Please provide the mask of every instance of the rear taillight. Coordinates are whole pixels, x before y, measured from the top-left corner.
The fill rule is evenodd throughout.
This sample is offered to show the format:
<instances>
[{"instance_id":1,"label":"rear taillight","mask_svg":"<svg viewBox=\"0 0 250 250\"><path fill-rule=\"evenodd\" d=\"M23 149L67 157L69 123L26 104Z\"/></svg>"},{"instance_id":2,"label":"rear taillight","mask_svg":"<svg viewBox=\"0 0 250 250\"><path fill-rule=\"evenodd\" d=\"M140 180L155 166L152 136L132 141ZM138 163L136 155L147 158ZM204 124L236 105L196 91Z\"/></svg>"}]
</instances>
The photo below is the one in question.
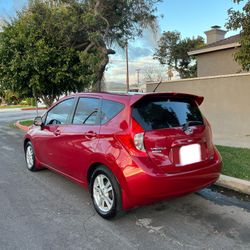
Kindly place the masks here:
<instances>
[{"instance_id":1,"label":"rear taillight","mask_svg":"<svg viewBox=\"0 0 250 250\"><path fill-rule=\"evenodd\" d=\"M213 159L214 155L213 137L211 126L207 119L204 121L206 121L206 125L208 129L207 138L207 151L208 157L211 161Z\"/></svg>"},{"instance_id":2,"label":"rear taillight","mask_svg":"<svg viewBox=\"0 0 250 250\"><path fill-rule=\"evenodd\" d=\"M146 155L146 151L144 145L144 131L142 127L132 118L132 129L130 134L122 135L117 135L117 137L119 140L130 154L133 155L140 156L144 156Z\"/></svg>"},{"instance_id":3,"label":"rear taillight","mask_svg":"<svg viewBox=\"0 0 250 250\"><path fill-rule=\"evenodd\" d=\"M144 145L144 132L140 133L138 133L134 135L134 144L137 149L141 151L146 152Z\"/></svg>"}]
</instances>

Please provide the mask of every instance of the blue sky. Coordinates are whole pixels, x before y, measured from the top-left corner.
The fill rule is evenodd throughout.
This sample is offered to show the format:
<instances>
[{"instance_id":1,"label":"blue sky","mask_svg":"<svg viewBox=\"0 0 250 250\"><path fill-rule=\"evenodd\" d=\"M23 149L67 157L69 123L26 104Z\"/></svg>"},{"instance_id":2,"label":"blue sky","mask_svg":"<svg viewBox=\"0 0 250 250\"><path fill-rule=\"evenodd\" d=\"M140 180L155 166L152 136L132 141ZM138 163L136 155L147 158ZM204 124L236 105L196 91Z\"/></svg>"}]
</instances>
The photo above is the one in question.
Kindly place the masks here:
<instances>
[{"instance_id":1,"label":"blue sky","mask_svg":"<svg viewBox=\"0 0 250 250\"><path fill-rule=\"evenodd\" d=\"M146 30L143 37L131 42L129 48L131 82L136 81L136 68L140 68L142 72L144 68L153 67L159 67L157 63L151 59L161 32L166 31L172 31L176 30L182 33L182 37L189 37L201 35L205 38L204 32L214 25L220 25L223 29L227 19L227 10L232 7L236 9L241 9L246 0L239 5L234 4L232 0L163 0L163 2L158 4L158 16L164 15L162 19L160 16L158 20L159 24L159 29L158 34L153 34L150 30ZM116 55L111 57L111 62L106 73L105 78L108 81L112 81L125 82L125 59L123 51L118 48L116 48L118 52ZM7 18L15 15L15 12L27 4L27 0L0 0L0 18ZM228 32L226 36L234 35L237 32ZM167 69L163 68L161 69L164 71Z\"/></svg>"},{"instance_id":2,"label":"blue sky","mask_svg":"<svg viewBox=\"0 0 250 250\"><path fill-rule=\"evenodd\" d=\"M161 30L177 30L181 32L184 37L188 37L200 35L203 35L204 31L210 29L208 28L214 25L219 25L223 27L227 19L227 10L232 7L236 9L242 8L243 4L241 3L240 5L234 4L232 0L164 0L162 3L158 4L158 10L159 14L163 14L164 18L160 19L160 24Z\"/></svg>"},{"instance_id":3,"label":"blue sky","mask_svg":"<svg viewBox=\"0 0 250 250\"><path fill-rule=\"evenodd\" d=\"M21 9L27 2L27 0L0 0L0 16L6 18L6 17L10 17L14 15L16 11Z\"/></svg>"}]
</instances>

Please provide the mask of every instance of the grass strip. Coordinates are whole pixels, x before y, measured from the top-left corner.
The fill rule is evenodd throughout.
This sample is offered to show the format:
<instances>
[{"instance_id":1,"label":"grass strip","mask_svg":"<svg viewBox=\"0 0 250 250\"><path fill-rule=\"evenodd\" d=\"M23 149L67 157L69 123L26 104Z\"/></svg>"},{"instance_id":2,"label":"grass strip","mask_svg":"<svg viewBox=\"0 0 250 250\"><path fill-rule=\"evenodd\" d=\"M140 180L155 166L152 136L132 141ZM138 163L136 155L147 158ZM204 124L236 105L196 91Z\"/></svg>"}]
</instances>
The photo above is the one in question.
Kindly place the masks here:
<instances>
[{"instance_id":1,"label":"grass strip","mask_svg":"<svg viewBox=\"0 0 250 250\"><path fill-rule=\"evenodd\" d=\"M222 146L217 146L218 149L223 159L223 166L222 173L226 175L250 181L250 149L245 148L241 148Z\"/></svg>"},{"instance_id":2,"label":"grass strip","mask_svg":"<svg viewBox=\"0 0 250 250\"><path fill-rule=\"evenodd\" d=\"M25 121L20 121L19 123L24 126L31 126L33 124L33 120L23 120Z\"/></svg>"}]
</instances>

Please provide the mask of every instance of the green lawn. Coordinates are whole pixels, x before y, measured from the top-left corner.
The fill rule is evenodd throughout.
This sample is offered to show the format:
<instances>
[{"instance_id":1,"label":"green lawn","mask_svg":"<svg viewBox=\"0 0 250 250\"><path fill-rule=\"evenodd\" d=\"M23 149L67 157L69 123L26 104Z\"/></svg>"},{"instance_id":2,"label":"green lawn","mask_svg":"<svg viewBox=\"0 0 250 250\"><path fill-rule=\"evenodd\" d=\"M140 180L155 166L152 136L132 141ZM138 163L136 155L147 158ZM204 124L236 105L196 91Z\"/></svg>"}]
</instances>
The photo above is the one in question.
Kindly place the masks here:
<instances>
[{"instance_id":1,"label":"green lawn","mask_svg":"<svg viewBox=\"0 0 250 250\"><path fill-rule=\"evenodd\" d=\"M20 124L24 126L29 126L33 125L33 120L23 120L25 121L20 121Z\"/></svg>"},{"instance_id":2,"label":"green lawn","mask_svg":"<svg viewBox=\"0 0 250 250\"><path fill-rule=\"evenodd\" d=\"M234 177L243 179L248 180L250 181L250 149L221 146L217 146L218 149L222 156L223 160L223 166L222 173L226 175Z\"/></svg>"},{"instance_id":3,"label":"green lawn","mask_svg":"<svg viewBox=\"0 0 250 250\"><path fill-rule=\"evenodd\" d=\"M33 106L23 105L9 105L5 106L0 106L0 109L6 109L21 108L35 108Z\"/></svg>"}]
</instances>

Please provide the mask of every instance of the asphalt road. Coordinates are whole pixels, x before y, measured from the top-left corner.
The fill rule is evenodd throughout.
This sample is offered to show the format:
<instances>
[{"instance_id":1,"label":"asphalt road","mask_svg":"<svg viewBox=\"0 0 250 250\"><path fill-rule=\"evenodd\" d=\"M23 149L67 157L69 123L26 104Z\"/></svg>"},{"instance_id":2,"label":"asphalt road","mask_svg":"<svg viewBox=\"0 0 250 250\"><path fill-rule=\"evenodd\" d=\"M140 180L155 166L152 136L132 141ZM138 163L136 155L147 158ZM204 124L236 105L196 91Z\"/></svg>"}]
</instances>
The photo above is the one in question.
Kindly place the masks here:
<instances>
[{"instance_id":1,"label":"asphalt road","mask_svg":"<svg viewBox=\"0 0 250 250\"><path fill-rule=\"evenodd\" d=\"M34 112L22 111L0 112L0 249L61 249L117 249L121 250L128 249L239 249L250 249L250 202L243 202L213 192L207 189L197 193L159 203L154 205L135 209L127 213L121 218L111 221L105 221L94 212L88 192L76 184L48 170L32 173L26 170L22 145L23 132L9 126L14 121L35 116Z\"/></svg>"}]
</instances>

